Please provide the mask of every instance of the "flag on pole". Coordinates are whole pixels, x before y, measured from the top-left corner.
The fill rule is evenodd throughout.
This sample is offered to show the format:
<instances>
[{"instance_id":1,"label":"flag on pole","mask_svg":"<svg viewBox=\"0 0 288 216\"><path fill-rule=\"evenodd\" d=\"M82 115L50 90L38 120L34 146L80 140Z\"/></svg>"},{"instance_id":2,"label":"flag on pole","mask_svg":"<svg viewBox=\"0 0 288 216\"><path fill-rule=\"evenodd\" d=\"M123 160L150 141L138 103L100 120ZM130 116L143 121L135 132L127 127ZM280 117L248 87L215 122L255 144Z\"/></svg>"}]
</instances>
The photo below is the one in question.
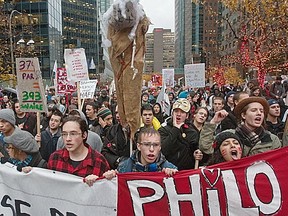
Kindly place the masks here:
<instances>
[{"instance_id":1,"label":"flag on pole","mask_svg":"<svg viewBox=\"0 0 288 216\"><path fill-rule=\"evenodd\" d=\"M96 69L96 65L95 65L93 57L92 58L90 64L89 69Z\"/></svg>"},{"instance_id":2,"label":"flag on pole","mask_svg":"<svg viewBox=\"0 0 288 216\"><path fill-rule=\"evenodd\" d=\"M165 87L163 85L162 88L157 98L157 101L156 102L160 104L162 109L162 113L163 111L166 115L170 116L170 103L168 95L165 91Z\"/></svg>"},{"instance_id":3,"label":"flag on pole","mask_svg":"<svg viewBox=\"0 0 288 216\"><path fill-rule=\"evenodd\" d=\"M57 60L55 60L53 70L53 77L55 77L57 70Z\"/></svg>"}]
</instances>

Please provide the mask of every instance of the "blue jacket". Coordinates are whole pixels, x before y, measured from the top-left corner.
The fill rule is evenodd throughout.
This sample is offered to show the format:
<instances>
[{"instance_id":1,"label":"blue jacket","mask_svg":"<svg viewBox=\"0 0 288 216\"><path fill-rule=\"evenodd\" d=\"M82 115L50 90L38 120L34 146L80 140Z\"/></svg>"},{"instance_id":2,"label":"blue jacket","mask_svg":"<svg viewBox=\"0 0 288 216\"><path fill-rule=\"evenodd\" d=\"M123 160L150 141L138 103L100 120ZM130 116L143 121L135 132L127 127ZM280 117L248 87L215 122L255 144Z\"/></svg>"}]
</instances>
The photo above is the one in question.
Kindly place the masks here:
<instances>
[{"instance_id":1,"label":"blue jacket","mask_svg":"<svg viewBox=\"0 0 288 216\"><path fill-rule=\"evenodd\" d=\"M171 163L166 160L165 156L161 153L159 155L155 162L151 164L146 165L142 165L139 161L140 153L141 155L140 151L136 150L137 151L134 151L130 158L127 159L123 161L121 161L117 169L119 173L132 172L158 172L162 171L163 168L168 168L177 169L177 167Z\"/></svg>"}]
</instances>

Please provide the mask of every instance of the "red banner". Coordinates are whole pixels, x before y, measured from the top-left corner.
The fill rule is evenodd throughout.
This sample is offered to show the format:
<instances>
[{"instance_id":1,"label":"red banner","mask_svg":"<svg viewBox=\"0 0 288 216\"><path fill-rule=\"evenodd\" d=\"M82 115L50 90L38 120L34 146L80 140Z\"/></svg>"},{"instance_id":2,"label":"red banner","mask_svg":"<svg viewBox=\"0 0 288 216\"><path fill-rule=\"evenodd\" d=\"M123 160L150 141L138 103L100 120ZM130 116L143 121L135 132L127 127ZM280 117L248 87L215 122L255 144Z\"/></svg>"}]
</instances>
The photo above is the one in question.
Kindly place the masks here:
<instances>
[{"instance_id":1,"label":"red banner","mask_svg":"<svg viewBox=\"0 0 288 216\"><path fill-rule=\"evenodd\" d=\"M288 147L268 152L249 157L236 161L219 164L196 170L178 172L174 177L167 177L162 173L142 173L138 175L132 173L122 174L118 174L118 216L127 216L134 215L138 216L151 215L163 216L174 215L196 216L209 215L217 216L240 215L250 216L269 215L287 215L288 209L288 188L287 184L288 162Z\"/></svg>"}]
</instances>

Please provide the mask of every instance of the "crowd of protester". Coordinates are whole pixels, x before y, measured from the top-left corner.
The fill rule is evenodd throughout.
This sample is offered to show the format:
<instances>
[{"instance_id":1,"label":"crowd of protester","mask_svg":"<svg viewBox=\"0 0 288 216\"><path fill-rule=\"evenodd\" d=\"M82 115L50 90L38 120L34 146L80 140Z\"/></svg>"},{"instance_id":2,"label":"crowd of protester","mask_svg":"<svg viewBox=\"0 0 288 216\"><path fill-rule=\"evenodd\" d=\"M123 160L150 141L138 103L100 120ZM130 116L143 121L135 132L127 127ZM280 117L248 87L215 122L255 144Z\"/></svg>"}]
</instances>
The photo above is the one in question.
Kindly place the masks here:
<instances>
[{"instance_id":1,"label":"crowd of protester","mask_svg":"<svg viewBox=\"0 0 288 216\"><path fill-rule=\"evenodd\" d=\"M84 178L84 182L91 186L98 178L103 176L110 179L122 172L150 172L161 171L168 175L174 175L177 171L198 168L198 164L204 166L231 161L279 148L288 145L287 133L285 126L287 120L288 108L286 98L287 84L279 75L270 86L265 85L264 89L252 82L238 86L226 85L221 87L215 84L208 88L191 89L178 86L166 89L169 100L168 108L162 107L158 95L161 88L143 88L141 98L141 123L138 130L131 139L131 131L128 125L122 125L118 111L116 91L109 95L106 89L96 92L94 98L85 100L82 107L78 107L78 100L76 92L67 97L55 95L53 89L47 93L48 111L41 116L40 126L41 132L37 134L36 114L21 111L19 101L15 98L10 98L5 95L1 95L0 125L0 155L2 163L10 162L16 166L19 171L29 172L34 167L40 167L55 170L80 176Z\"/></svg>"}]
</instances>

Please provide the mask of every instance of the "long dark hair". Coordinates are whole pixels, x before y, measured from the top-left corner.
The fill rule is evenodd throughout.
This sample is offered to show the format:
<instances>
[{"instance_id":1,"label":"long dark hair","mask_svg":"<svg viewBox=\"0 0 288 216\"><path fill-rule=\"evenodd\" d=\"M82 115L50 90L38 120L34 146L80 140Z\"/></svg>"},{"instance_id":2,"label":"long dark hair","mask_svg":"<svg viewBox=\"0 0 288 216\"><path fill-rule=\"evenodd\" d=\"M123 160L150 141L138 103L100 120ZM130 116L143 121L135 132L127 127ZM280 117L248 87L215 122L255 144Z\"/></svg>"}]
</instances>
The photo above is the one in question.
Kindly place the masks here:
<instances>
[{"instance_id":1,"label":"long dark hair","mask_svg":"<svg viewBox=\"0 0 288 216\"><path fill-rule=\"evenodd\" d=\"M155 103L153 106L153 115L157 118L160 123L163 123L164 121L163 113L162 112L162 108L160 104L161 103ZM160 108L159 113L155 113L154 110L155 105L158 105Z\"/></svg>"}]
</instances>

